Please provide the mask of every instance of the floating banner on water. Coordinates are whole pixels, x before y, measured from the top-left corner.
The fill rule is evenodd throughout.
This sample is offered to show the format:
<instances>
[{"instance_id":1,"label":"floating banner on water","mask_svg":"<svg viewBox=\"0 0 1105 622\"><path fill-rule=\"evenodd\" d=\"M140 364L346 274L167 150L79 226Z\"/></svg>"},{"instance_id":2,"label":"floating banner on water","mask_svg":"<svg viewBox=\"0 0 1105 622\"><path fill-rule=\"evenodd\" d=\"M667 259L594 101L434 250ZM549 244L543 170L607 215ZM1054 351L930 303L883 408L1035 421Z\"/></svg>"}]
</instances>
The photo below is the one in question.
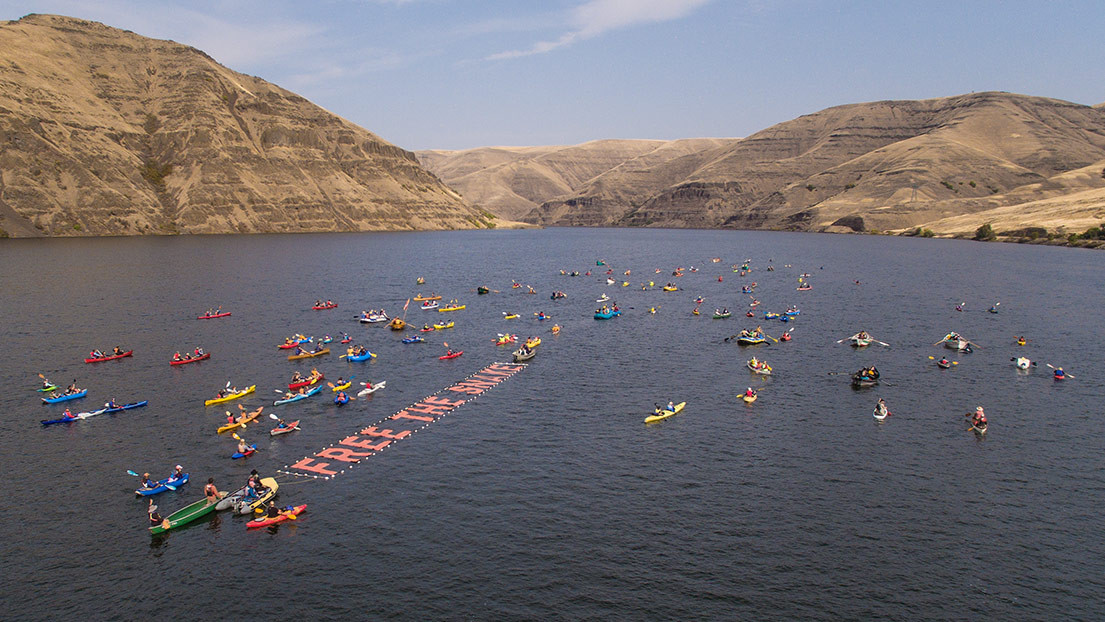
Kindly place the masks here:
<instances>
[{"instance_id":1,"label":"floating banner on water","mask_svg":"<svg viewBox=\"0 0 1105 622\"><path fill-rule=\"evenodd\" d=\"M315 453L276 471L284 474L321 479L330 479L344 472L364 459L409 436L436 421L525 368L526 364L494 363L460 381L418 402Z\"/></svg>"}]
</instances>

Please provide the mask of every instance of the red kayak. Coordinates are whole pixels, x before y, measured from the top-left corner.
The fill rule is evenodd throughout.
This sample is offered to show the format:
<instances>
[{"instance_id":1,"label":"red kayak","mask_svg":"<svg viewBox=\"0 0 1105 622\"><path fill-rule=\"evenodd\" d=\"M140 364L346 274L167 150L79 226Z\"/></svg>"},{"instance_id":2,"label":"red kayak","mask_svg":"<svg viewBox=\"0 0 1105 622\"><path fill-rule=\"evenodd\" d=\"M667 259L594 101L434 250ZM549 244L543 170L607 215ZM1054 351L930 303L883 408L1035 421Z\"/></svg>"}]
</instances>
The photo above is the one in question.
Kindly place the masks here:
<instances>
[{"instance_id":1,"label":"red kayak","mask_svg":"<svg viewBox=\"0 0 1105 622\"><path fill-rule=\"evenodd\" d=\"M206 319L212 319L226 317L231 316L231 312L223 312L218 314L210 315L205 315L197 316L197 319L203 320Z\"/></svg>"},{"instance_id":2,"label":"red kayak","mask_svg":"<svg viewBox=\"0 0 1105 622\"><path fill-rule=\"evenodd\" d=\"M304 387L310 386L319 382L324 379L324 374L320 374L317 378L305 380L300 382L293 383L289 383L288 388L292 390Z\"/></svg>"},{"instance_id":3,"label":"red kayak","mask_svg":"<svg viewBox=\"0 0 1105 622\"><path fill-rule=\"evenodd\" d=\"M333 309L338 307L337 303L335 303L331 305L313 306L312 307L313 310L324 310Z\"/></svg>"},{"instance_id":4,"label":"red kayak","mask_svg":"<svg viewBox=\"0 0 1105 622\"><path fill-rule=\"evenodd\" d=\"M439 360L443 360L456 358L462 355L464 351L457 351L439 357Z\"/></svg>"},{"instance_id":5,"label":"red kayak","mask_svg":"<svg viewBox=\"0 0 1105 622\"><path fill-rule=\"evenodd\" d=\"M194 356L190 358L177 361L170 361L170 365L181 365L185 364L192 363L210 358L211 354L209 353L205 353L199 357Z\"/></svg>"},{"instance_id":6,"label":"red kayak","mask_svg":"<svg viewBox=\"0 0 1105 622\"><path fill-rule=\"evenodd\" d=\"M270 436L274 436L289 433L298 429L299 420L294 421L286 424L284 428L278 427L273 428L270 432Z\"/></svg>"},{"instance_id":7,"label":"red kayak","mask_svg":"<svg viewBox=\"0 0 1105 622\"><path fill-rule=\"evenodd\" d=\"M118 359L132 356L133 350L131 350L117 355L111 355L99 358L88 358L84 359L84 363L90 363L106 361Z\"/></svg>"},{"instance_id":8,"label":"red kayak","mask_svg":"<svg viewBox=\"0 0 1105 622\"><path fill-rule=\"evenodd\" d=\"M351 342L352 340L352 338L347 338L342 340L338 343L344 344L347 344Z\"/></svg>"},{"instance_id":9,"label":"red kayak","mask_svg":"<svg viewBox=\"0 0 1105 622\"><path fill-rule=\"evenodd\" d=\"M289 513L295 516L299 515L305 511L307 505L303 504L295 507L288 511L283 512L277 516L272 518L267 517L247 522L247 529L257 528L277 524L289 520L287 514Z\"/></svg>"}]
</instances>

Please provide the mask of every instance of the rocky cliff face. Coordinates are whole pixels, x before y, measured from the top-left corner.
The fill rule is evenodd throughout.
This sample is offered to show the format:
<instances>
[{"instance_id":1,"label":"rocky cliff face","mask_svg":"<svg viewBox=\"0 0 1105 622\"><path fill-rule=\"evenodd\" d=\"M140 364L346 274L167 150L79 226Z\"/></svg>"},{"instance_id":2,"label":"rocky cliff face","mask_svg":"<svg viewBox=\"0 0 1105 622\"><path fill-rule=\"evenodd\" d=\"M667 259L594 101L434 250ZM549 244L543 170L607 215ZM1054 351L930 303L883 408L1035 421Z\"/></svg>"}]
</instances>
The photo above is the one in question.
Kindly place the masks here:
<instances>
[{"instance_id":1,"label":"rocky cliff face","mask_svg":"<svg viewBox=\"0 0 1105 622\"><path fill-rule=\"evenodd\" d=\"M996 229L1038 226L1078 233L1105 220L1105 161L1105 109L1056 100L1005 93L982 93L928 100L876 102L835 107L773 126L746 138L702 143L673 157L647 161L645 155L630 159L574 187L571 193L529 197L540 205L520 218L537 224L566 225L762 228L829 231L902 231L920 226L945 234L964 234L989 221ZM485 173L473 168L465 173L469 184ZM508 161L495 164L499 172L512 166ZM432 162L430 168L451 179Z\"/></svg>"},{"instance_id":2,"label":"rocky cliff face","mask_svg":"<svg viewBox=\"0 0 1105 622\"><path fill-rule=\"evenodd\" d=\"M275 85L222 67L200 51L174 42L154 40L92 22L57 16L35 15L0 24L0 229L12 236L447 229L489 226L493 222L419 165L415 156Z\"/></svg>"}]
</instances>

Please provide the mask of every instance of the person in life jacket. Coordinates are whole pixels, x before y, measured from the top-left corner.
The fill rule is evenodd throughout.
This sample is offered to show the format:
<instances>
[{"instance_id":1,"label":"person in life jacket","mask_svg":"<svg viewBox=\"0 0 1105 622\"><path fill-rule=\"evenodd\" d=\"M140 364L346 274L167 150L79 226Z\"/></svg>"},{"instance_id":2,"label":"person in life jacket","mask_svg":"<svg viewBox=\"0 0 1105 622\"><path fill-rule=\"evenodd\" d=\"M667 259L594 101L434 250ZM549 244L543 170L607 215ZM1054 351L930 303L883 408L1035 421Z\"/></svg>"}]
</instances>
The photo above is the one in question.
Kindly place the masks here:
<instances>
[{"instance_id":1,"label":"person in life jacket","mask_svg":"<svg viewBox=\"0 0 1105 622\"><path fill-rule=\"evenodd\" d=\"M1064 371L1061 367L1057 367L1054 371L1054 377L1058 379L1063 379L1066 375Z\"/></svg>"}]
</instances>

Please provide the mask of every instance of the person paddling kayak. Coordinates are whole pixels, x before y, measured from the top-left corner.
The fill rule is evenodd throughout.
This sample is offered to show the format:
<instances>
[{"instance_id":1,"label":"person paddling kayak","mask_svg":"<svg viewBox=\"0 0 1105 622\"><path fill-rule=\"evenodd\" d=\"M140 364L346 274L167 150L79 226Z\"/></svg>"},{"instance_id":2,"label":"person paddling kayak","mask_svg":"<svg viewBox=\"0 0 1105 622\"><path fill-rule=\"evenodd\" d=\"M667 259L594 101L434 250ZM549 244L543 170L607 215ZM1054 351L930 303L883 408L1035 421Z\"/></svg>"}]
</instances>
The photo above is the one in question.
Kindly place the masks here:
<instances>
[{"instance_id":1,"label":"person paddling kayak","mask_svg":"<svg viewBox=\"0 0 1105 622\"><path fill-rule=\"evenodd\" d=\"M980 431L986 429L988 422L983 407L978 406L975 412L965 414L965 417L972 417L971 423L972 427L973 428Z\"/></svg>"}]
</instances>

